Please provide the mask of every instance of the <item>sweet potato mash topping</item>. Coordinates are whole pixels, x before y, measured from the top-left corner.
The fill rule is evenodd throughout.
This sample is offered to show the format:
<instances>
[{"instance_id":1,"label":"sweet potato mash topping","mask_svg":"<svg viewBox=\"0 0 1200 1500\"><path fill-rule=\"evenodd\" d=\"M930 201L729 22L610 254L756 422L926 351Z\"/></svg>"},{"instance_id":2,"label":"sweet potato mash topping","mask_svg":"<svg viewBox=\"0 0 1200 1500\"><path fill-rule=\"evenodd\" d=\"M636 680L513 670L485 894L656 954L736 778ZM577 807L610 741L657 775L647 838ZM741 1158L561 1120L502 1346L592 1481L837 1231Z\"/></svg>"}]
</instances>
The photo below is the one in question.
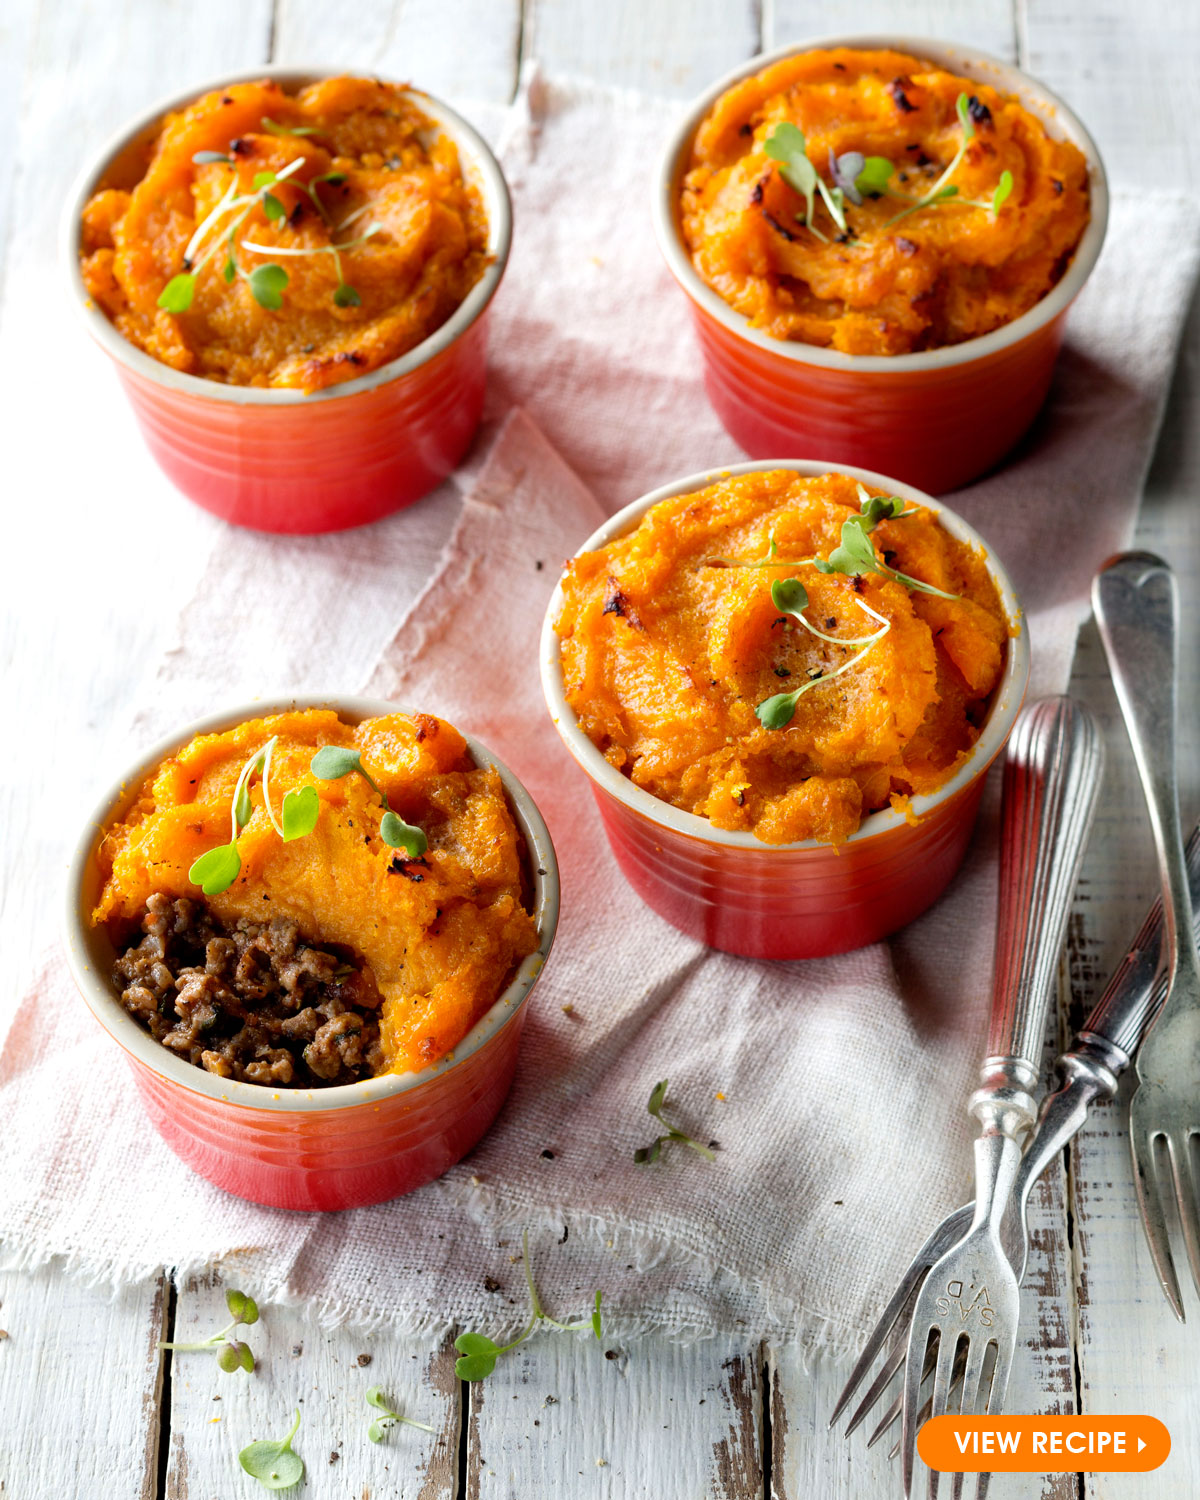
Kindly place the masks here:
<instances>
[{"instance_id":1,"label":"sweet potato mash topping","mask_svg":"<svg viewBox=\"0 0 1200 1500\"><path fill-rule=\"evenodd\" d=\"M700 276L754 327L774 336L861 355L894 355L948 346L988 333L1029 311L1061 279L1089 220L1086 158L1072 143L1056 141L1016 99L902 53L841 48L789 56L732 87L718 100L697 130L679 204L682 236Z\"/></svg>"},{"instance_id":2,"label":"sweet potato mash topping","mask_svg":"<svg viewBox=\"0 0 1200 1500\"><path fill-rule=\"evenodd\" d=\"M864 815L941 786L975 743L1003 669L1009 625L982 555L950 535L926 507L880 518L867 537L883 566L877 573L821 572L810 559L836 554L845 524L865 515L857 483L844 475L804 478L786 470L734 476L652 507L633 532L569 563L563 585L565 602L558 621L566 697L581 727L613 765L650 793L728 830L749 830L770 845L813 838L838 844L857 830ZM802 579L808 630L777 605L771 586L789 578ZM767 725L756 710L779 694L810 682L779 728ZM947 598L906 586L899 573L958 597Z\"/></svg>"},{"instance_id":3,"label":"sweet potato mash topping","mask_svg":"<svg viewBox=\"0 0 1200 1500\"><path fill-rule=\"evenodd\" d=\"M261 782L249 783L252 813L237 836L241 872L228 888L208 898L207 907L220 924L294 922L307 943L343 948L383 998L380 1037L388 1072L423 1068L452 1050L497 998L517 965L538 946L534 921L526 905L524 849L496 770L476 767L459 732L435 717L391 715L348 726L332 711L308 710L248 721L229 731L197 737L148 776L123 818L109 829L99 851L105 885L92 917L121 942L139 925L151 897L203 899L188 874L197 857L228 838L231 801L240 770L256 748L275 736L271 775L276 797L294 787L313 786L322 806L312 832L290 843L279 838L263 804ZM425 856L415 860L382 842L380 797L361 775L322 781L309 770L316 748L325 745L355 747L394 809L429 836Z\"/></svg>"},{"instance_id":4,"label":"sweet potato mash topping","mask_svg":"<svg viewBox=\"0 0 1200 1500\"><path fill-rule=\"evenodd\" d=\"M127 340L176 370L230 384L316 390L369 373L414 348L450 318L485 270L488 227L479 193L464 180L456 147L397 85L341 76L313 84L292 96L272 81L229 85L165 119L137 185L115 179L95 194L84 211L82 269L87 290Z\"/></svg>"}]
</instances>

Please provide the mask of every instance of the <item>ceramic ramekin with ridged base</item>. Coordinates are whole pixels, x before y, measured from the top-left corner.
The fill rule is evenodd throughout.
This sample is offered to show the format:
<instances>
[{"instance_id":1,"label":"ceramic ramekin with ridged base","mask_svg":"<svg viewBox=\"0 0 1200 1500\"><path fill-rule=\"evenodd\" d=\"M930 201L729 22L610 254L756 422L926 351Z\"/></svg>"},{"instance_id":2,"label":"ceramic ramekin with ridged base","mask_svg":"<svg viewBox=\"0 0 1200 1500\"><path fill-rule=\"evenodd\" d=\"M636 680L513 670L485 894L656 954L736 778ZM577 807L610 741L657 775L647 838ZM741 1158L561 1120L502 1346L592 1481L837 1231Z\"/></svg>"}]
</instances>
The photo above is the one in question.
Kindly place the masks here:
<instances>
[{"instance_id":1,"label":"ceramic ramekin with ridged base","mask_svg":"<svg viewBox=\"0 0 1200 1500\"><path fill-rule=\"evenodd\" d=\"M612 766L581 728L565 696L557 621L564 603L560 586L551 600L541 638L541 673L546 702L565 746L589 780L613 852L625 876L651 908L682 931L712 947L744 956L772 959L800 959L827 956L876 942L912 921L936 901L953 878L970 840L988 769L1008 738L1025 694L1030 666L1028 631L1008 576L977 533L954 513L917 489L872 472L825 461L784 460L741 464L689 476L654 491L616 514L582 544L581 553L595 550L634 529L650 507L672 496L697 491L725 476L785 468L810 477L836 471L933 511L948 533L982 551L1012 628L1003 672L977 743L942 787L911 799L912 822L892 807L869 815L850 838L838 847L812 840L783 845L765 845L749 833L717 829L706 819L657 798Z\"/></svg>"},{"instance_id":2,"label":"ceramic ramekin with ridged base","mask_svg":"<svg viewBox=\"0 0 1200 1500\"><path fill-rule=\"evenodd\" d=\"M368 1205L407 1193L441 1175L475 1145L497 1114L511 1086L529 996L550 952L558 917L559 877L552 842L536 805L515 776L478 741L464 735L476 763L496 766L525 845L539 943L486 1014L446 1058L419 1072L393 1074L326 1089L281 1089L217 1077L162 1048L123 1008L109 978L115 951L106 930L89 925L102 880L95 855L104 829L120 816L146 775L165 757L199 734L221 731L247 719L300 708L332 708L349 721L406 710L388 702L351 697L268 699L222 711L189 725L146 752L101 801L72 860L67 885L66 950L72 974L92 1014L124 1051L149 1120L171 1149L193 1170L227 1191L259 1203L297 1210L336 1210Z\"/></svg>"},{"instance_id":3,"label":"ceramic ramekin with ridged base","mask_svg":"<svg viewBox=\"0 0 1200 1500\"><path fill-rule=\"evenodd\" d=\"M1084 126L1062 100L1021 71L971 47L924 38L870 35L825 37L788 46L747 61L696 100L671 136L661 161L654 203L655 234L668 266L688 298L710 400L727 431L752 458L785 452L893 475L934 495L958 488L995 466L1026 432L1045 400L1064 333L1067 312L1093 269L1104 241L1108 216L1107 180L1098 149ZM726 303L698 274L682 239L678 215L679 192L695 132L718 98L732 85L795 53L837 47L895 49L1014 96L1056 137L1074 142L1088 159L1091 217L1068 268L1050 292L1025 315L981 338L926 352L888 356L860 356L771 337Z\"/></svg>"},{"instance_id":4,"label":"ceramic ramekin with ridged base","mask_svg":"<svg viewBox=\"0 0 1200 1500\"><path fill-rule=\"evenodd\" d=\"M269 78L294 89L333 73L286 67L266 67L200 84L156 105L109 142L81 175L66 205L60 241L70 290L91 335L112 359L145 439L156 461L178 488L198 505L237 525L277 533L323 533L367 524L413 503L447 477L465 453L482 414L486 382L486 312L505 270L511 238L511 210L508 189L497 161L479 134L456 112L428 94L410 89L414 102L456 143L465 176L479 189L487 217L489 265L448 321L410 352L367 375L314 393L229 385L173 370L128 342L88 296L80 271L80 233L84 207L100 185L131 186L145 169L144 151L166 114L225 84Z\"/></svg>"}]
</instances>

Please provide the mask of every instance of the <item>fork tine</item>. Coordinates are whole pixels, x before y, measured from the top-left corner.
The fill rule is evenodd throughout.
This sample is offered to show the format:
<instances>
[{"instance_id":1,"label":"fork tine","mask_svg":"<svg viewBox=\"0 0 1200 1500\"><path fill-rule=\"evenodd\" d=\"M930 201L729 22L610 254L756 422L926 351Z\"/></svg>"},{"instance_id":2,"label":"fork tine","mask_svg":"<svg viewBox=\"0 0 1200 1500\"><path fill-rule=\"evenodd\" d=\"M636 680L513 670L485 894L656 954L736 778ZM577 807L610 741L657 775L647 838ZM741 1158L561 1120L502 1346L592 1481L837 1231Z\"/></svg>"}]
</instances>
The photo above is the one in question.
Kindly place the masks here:
<instances>
[{"instance_id":1,"label":"fork tine","mask_svg":"<svg viewBox=\"0 0 1200 1500\"><path fill-rule=\"evenodd\" d=\"M987 1352L992 1345L986 1338L971 1339L967 1349L965 1359L956 1364L956 1371L962 1365L960 1411L963 1416L979 1415L978 1410ZM954 1472L951 1500L961 1500L966 1477L965 1471ZM977 1487L976 1496L979 1500L979 1492Z\"/></svg>"},{"instance_id":2,"label":"fork tine","mask_svg":"<svg viewBox=\"0 0 1200 1500\"><path fill-rule=\"evenodd\" d=\"M987 1394L986 1411L978 1413L993 1416L1001 1414L1004 1405L1011 1369L1016 1340L1015 1329L1011 1339L997 1339L993 1341L996 1352L996 1356L989 1388Z\"/></svg>"},{"instance_id":3,"label":"fork tine","mask_svg":"<svg viewBox=\"0 0 1200 1500\"><path fill-rule=\"evenodd\" d=\"M1168 1233L1157 1178L1154 1150L1155 1134L1137 1132L1131 1110L1130 1135L1135 1185L1148 1247L1165 1295L1180 1322L1185 1321L1181 1292L1171 1253Z\"/></svg>"},{"instance_id":4,"label":"fork tine","mask_svg":"<svg viewBox=\"0 0 1200 1500\"><path fill-rule=\"evenodd\" d=\"M906 1352L905 1343L901 1340L890 1352L879 1372L863 1399L852 1415L844 1435L848 1438L865 1419L891 1382L904 1361Z\"/></svg>"},{"instance_id":5,"label":"fork tine","mask_svg":"<svg viewBox=\"0 0 1200 1500\"><path fill-rule=\"evenodd\" d=\"M906 1318L905 1324L897 1337L902 1349L907 1343L907 1320L911 1315L912 1307L933 1258L929 1252L941 1230L940 1225L915 1257L879 1318L839 1397L829 1420L829 1427L833 1426L847 1407L879 1352L884 1347L893 1328L901 1318Z\"/></svg>"},{"instance_id":6,"label":"fork tine","mask_svg":"<svg viewBox=\"0 0 1200 1500\"><path fill-rule=\"evenodd\" d=\"M957 1352L958 1340L952 1335L948 1335L944 1330L939 1334L937 1360L929 1409L930 1418L946 1414ZM930 1469L928 1483L929 1500L936 1500L941 1472Z\"/></svg>"},{"instance_id":7,"label":"fork tine","mask_svg":"<svg viewBox=\"0 0 1200 1500\"><path fill-rule=\"evenodd\" d=\"M1177 1136L1167 1135L1167 1146L1171 1164L1181 1229L1194 1286L1200 1294L1200 1214L1198 1210L1193 1161L1191 1157L1189 1137L1186 1133L1181 1141Z\"/></svg>"},{"instance_id":8,"label":"fork tine","mask_svg":"<svg viewBox=\"0 0 1200 1500\"><path fill-rule=\"evenodd\" d=\"M903 1391L897 1395L876 1427L867 1440L867 1448L873 1447L883 1437L896 1421L900 1418L903 1404ZM894 1451L889 1456L894 1458Z\"/></svg>"},{"instance_id":9,"label":"fork tine","mask_svg":"<svg viewBox=\"0 0 1200 1500\"><path fill-rule=\"evenodd\" d=\"M917 1432L920 1424L919 1415L919 1401L925 1360L916 1358L917 1352L927 1353L934 1328L922 1330L926 1343L923 1351L913 1345L912 1334L918 1333L915 1328L910 1331L910 1345L905 1366L902 1411L902 1426L899 1446L901 1451L903 1488L906 1500L911 1496ZM940 1334L938 1353L940 1359Z\"/></svg>"}]
</instances>

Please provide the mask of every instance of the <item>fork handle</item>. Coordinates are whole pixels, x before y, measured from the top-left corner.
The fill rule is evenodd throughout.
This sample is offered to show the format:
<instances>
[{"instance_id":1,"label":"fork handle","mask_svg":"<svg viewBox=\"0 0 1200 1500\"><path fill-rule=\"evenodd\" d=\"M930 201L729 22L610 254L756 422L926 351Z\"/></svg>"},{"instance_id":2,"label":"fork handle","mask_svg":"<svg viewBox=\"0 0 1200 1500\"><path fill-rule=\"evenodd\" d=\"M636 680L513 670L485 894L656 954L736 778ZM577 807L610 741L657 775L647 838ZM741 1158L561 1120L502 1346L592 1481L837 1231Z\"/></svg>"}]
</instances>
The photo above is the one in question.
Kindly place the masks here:
<instances>
[{"instance_id":1,"label":"fork handle","mask_svg":"<svg viewBox=\"0 0 1200 1500\"><path fill-rule=\"evenodd\" d=\"M1013 1135L1034 1122L1033 1088L1037 1079L1050 999L1073 892L1098 793L1103 766L1103 743L1095 720L1081 705L1064 696L1040 700L1022 711L1010 740L1004 768L999 904L991 1019L981 1088L971 1100L971 1110L986 1128Z\"/></svg>"},{"instance_id":2,"label":"fork handle","mask_svg":"<svg viewBox=\"0 0 1200 1500\"><path fill-rule=\"evenodd\" d=\"M1149 552L1130 552L1117 556L1093 580L1092 594L1094 612L1145 795L1157 853L1164 900L1165 953L1168 989L1181 968L1200 984L1200 962L1193 925L1187 868L1179 811L1176 753L1178 634L1179 605L1175 577L1166 562Z\"/></svg>"}]
</instances>

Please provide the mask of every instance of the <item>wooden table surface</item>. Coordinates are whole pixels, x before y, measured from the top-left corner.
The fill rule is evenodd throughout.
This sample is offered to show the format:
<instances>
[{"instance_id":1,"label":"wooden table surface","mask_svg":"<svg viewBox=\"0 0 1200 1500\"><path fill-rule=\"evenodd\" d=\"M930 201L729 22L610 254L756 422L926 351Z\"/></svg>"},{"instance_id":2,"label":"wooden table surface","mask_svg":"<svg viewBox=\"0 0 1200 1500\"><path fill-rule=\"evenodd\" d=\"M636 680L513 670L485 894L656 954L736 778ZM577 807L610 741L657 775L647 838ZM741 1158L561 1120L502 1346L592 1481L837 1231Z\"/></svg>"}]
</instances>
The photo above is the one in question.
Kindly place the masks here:
<instances>
[{"instance_id":1,"label":"wooden table surface","mask_svg":"<svg viewBox=\"0 0 1200 1500\"><path fill-rule=\"evenodd\" d=\"M0 1274L0 1491L27 1500L219 1500L260 1492L237 1466L236 1451L253 1437L281 1436L280 1413L302 1401L307 1498L619 1496L835 1499L900 1493L885 1454L826 1432L826 1416L847 1369L836 1361L748 1337L681 1349L651 1339L596 1352L563 1339L534 1339L480 1388L456 1382L451 1349L394 1335L324 1334L303 1312L266 1308L254 1344L263 1356L256 1378L222 1376L208 1357L160 1358L157 1340L206 1334L224 1323L222 1289L214 1279L173 1284L169 1271L114 1298L49 1269ZM1192 143L1200 6L1179 0L875 0L835 9L803 0L210 0L6 0L0 20L0 363L19 368L23 306L50 278L57 210L82 156L155 95L270 58L405 75L454 101L511 99L522 63L686 98L757 49L843 29L958 38L1018 63L1065 96L1096 134L1115 183L1200 191L1200 154ZM39 706L51 690L64 749L7 761L0 780L4 842L2 993L11 1002L53 931L53 886L68 832L52 807L55 777L112 747L177 615L180 583L151 537L137 590L107 590L97 625L94 582L118 566L132 542L9 432L5 446L10 481L3 649L10 705ZM1200 1372L1195 1331L1177 1325L1156 1288L1136 1217L1120 1105L1102 1108L1037 1192L1022 1336L1009 1398L1010 1411L1152 1412L1168 1423L1174 1447L1157 1475L997 1477L992 1497L1190 1497L1200 1494ZM1135 928L1154 887L1149 834L1093 627L1082 636L1072 688L1103 717L1111 750L1106 793L1071 928L1061 1020L1078 1019ZM1173 558L1185 582L1185 673L1196 680L1200 551L1193 496L1200 457L1200 321L1193 317L1144 504L1139 539ZM436 1432L397 1428L378 1447L366 1441L368 1384L378 1383ZM1185 691L1185 814L1195 814L1200 770L1195 694ZM86 597L93 650L82 650L74 600Z\"/></svg>"}]
</instances>

